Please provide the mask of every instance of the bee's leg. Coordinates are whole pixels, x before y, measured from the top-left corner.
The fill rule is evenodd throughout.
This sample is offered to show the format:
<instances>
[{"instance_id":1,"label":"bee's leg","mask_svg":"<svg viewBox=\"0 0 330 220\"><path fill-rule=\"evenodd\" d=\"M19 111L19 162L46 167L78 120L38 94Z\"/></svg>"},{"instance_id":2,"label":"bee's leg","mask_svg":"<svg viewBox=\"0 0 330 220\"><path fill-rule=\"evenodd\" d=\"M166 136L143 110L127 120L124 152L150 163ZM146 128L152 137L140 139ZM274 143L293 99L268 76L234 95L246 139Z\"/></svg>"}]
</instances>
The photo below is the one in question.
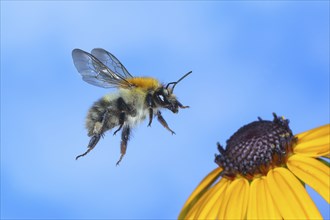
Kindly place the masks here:
<instances>
[{"instance_id":1,"label":"bee's leg","mask_svg":"<svg viewBox=\"0 0 330 220\"><path fill-rule=\"evenodd\" d=\"M126 116L125 112L121 112L119 116L119 128L112 134L115 135L116 135L117 132L120 131L123 126L125 120L125 116Z\"/></svg>"},{"instance_id":2,"label":"bee's leg","mask_svg":"<svg viewBox=\"0 0 330 220\"><path fill-rule=\"evenodd\" d=\"M126 152L127 147L127 143L129 139L130 133L130 128L129 126L125 126L123 129L121 139L121 146L120 144L121 150L121 155L117 163L115 164L118 166L124 156Z\"/></svg>"},{"instance_id":3,"label":"bee's leg","mask_svg":"<svg viewBox=\"0 0 330 220\"><path fill-rule=\"evenodd\" d=\"M162 116L160 111L157 111L157 118L160 123L168 130L173 134L171 135L175 134L175 132L169 128L168 124L167 123L163 117Z\"/></svg>"},{"instance_id":4,"label":"bee's leg","mask_svg":"<svg viewBox=\"0 0 330 220\"><path fill-rule=\"evenodd\" d=\"M76 160L79 158L84 156L90 152L96 145L100 139L101 135L102 134L95 134L95 136L94 134L90 140L88 147L88 150L84 153L80 155L79 154L76 158Z\"/></svg>"},{"instance_id":5,"label":"bee's leg","mask_svg":"<svg viewBox=\"0 0 330 220\"><path fill-rule=\"evenodd\" d=\"M178 100L177 103L179 107L184 109L185 108L189 108L189 106L183 106Z\"/></svg>"},{"instance_id":6,"label":"bee's leg","mask_svg":"<svg viewBox=\"0 0 330 220\"><path fill-rule=\"evenodd\" d=\"M153 106L154 106L152 98L152 94L148 93L146 97L146 102L149 109L149 120L148 127L150 127L153 119Z\"/></svg>"},{"instance_id":7,"label":"bee's leg","mask_svg":"<svg viewBox=\"0 0 330 220\"><path fill-rule=\"evenodd\" d=\"M119 128L112 134L115 135L116 135L117 132L121 130L124 124L126 117L126 112L130 112L131 110L128 105L127 105L123 99L123 97L122 99L121 97L117 99L117 107L120 112L119 117Z\"/></svg>"},{"instance_id":8,"label":"bee's leg","mask_svg":"<svg viewBox=\"0 0 330 220\"><path fill-rule=\"evenodd\" d=\"M84 156L90 152L96 145L100 139L101 136L103 135L106 122L107 122L109 116L108 111L107 109L103 114L101 122L96 122L94 126L94 134L91 138L87 148L89 149L84 153L76 157L76 161L79 158Z\"/></svg>"}]
</instances>

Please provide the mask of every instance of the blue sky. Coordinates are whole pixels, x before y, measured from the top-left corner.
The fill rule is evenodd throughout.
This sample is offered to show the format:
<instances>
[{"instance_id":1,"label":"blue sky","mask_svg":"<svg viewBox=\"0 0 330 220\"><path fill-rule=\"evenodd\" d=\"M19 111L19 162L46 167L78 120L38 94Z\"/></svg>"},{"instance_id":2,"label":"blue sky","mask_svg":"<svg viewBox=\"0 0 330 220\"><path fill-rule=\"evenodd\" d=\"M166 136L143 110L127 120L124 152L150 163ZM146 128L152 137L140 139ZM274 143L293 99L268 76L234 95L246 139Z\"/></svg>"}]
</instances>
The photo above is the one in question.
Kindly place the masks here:
<instances>
[{"instance_id":1,"label":"blue sky","mask_svg":"<svg viewBox=\"0 0 330 220\"><path fill-rule=\"evenodd\" d=\"M255 120L259 116L265 119L272 119L272 112L290 119L293 132L298 133L324 124L329 123L329 1L217 2L162 2L50 1L1 1L1 218L85 219L136 218L176 218L184 202L202 178L217 165L213 162L217 141L223 144L241 126ZM176 93L181 103L192 106L176 115L164 110L163 115L172 129L177 133L173 136L155 120L150 129L145 121L134 130L126 155L119 167L115 166L119 153L120 134L114 137L109 132L89 155L77 161L73 158L85 150L89 140L84 127L85 116L92 103L104 95L112 91L92 86L82 81L73 64L71 56L72 49L79 48L88 51L98 46L114 53L134 76L154 76L164 83L176 80L189 70L194 72L176 87ZM309 191L324 217L329 217L329 205L310 189Z\"/></svg>"}]
</instances>

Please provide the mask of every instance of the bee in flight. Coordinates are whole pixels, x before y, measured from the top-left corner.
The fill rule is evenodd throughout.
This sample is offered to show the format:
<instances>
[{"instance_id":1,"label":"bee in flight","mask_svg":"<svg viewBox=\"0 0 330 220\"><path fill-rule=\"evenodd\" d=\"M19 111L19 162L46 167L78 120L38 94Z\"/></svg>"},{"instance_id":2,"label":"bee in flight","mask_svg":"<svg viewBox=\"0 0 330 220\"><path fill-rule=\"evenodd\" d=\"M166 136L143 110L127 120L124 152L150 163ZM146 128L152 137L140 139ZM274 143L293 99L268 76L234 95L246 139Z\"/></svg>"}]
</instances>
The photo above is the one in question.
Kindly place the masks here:
<instances>
[{"instance_id":1,"label":"bee in flight","mask_svg":"<svg viewBox=\"0 0 330 220\"><path fill-rule=\"evenodd\" d=\"M157 79L149 77L133 77L115 56L103 49L95 48L89 53L79 49L73 49L72 54L74 64L84 81L93 85L105 88L118 88L117 92L106 95L94 103L87 114L86 125L90 139L86 152L76 157L77 159L89 153L96 145L105 132L118 126L114 132L114 136L118 131L122 130L120 147L121 155L117 163L119 164L126 152L127 144L130 136L131 130L135 125L141 122L148 116L149 120L148 126L150 126L155 115L159 122L169 131L174 134L161 114L160 109L165 108L170 110L174 113L178 112L179 108L188 108L189 106L182 105L177 99L173 93L175 87L178 83L192 72L191 70L177 81L168 83L166 86L160 83Z\"/></svg>"}]
</instances>

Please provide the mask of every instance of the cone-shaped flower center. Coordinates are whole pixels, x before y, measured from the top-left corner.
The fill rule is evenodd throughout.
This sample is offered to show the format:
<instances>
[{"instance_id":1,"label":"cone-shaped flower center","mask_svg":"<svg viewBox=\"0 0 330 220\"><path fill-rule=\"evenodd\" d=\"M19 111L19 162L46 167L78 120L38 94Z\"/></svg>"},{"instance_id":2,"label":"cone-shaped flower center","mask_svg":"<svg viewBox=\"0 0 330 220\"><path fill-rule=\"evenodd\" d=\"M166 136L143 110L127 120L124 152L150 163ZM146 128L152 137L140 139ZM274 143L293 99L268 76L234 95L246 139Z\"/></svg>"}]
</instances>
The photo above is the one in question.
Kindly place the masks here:
<instances>
[{"instance_id":1,"label":"cone-shaped flower center","mask_svg":"<svg viewBox=\"0 0 330 220\"><path fill-rule=\"evenodd\" d=\"M238 174L250 179L257 174L266 175L269 169L276 166L284 165L288 154L292 152L293 145L296 141L288 125L289 121L281 117L277 117L274 113L274 120L270 121L262 120L260 117L259 120L246 125L242 127L227 140L227 145L225 150L220 144L218 144L218 149L221 154L216 156L215 161L219 166L223 168L223 175L229 177L234 177Z\"/></svg>"}]
</instances>

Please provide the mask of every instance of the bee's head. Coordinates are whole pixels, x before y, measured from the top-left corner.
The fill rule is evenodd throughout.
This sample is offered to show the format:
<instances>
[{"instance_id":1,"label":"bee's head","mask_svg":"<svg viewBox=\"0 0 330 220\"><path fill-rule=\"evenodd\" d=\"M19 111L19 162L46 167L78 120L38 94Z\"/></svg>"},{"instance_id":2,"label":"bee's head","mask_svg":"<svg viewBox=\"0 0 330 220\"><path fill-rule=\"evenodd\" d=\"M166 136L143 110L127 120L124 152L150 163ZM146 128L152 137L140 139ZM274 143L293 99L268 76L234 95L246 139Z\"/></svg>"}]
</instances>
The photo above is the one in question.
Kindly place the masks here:
<instances>
[{"instance_id":1,"label":"bee's head","mask_svg":"<svg viewBox=\"0 0 330 220\"><path fill-rule=\"evenodd\" d=\"M186 108L189 106L184 106L178 101L176 97L173 93L175 87L178 83L192 72L191 70L177 81L168 83L166 86L162 86L155 92L154 97L155 100L158 105L162 107L166 108L170 110L174 113L177 113L179 108ZM173 85L171 88L170 85Z\"/></svg>"}]
</instances>

